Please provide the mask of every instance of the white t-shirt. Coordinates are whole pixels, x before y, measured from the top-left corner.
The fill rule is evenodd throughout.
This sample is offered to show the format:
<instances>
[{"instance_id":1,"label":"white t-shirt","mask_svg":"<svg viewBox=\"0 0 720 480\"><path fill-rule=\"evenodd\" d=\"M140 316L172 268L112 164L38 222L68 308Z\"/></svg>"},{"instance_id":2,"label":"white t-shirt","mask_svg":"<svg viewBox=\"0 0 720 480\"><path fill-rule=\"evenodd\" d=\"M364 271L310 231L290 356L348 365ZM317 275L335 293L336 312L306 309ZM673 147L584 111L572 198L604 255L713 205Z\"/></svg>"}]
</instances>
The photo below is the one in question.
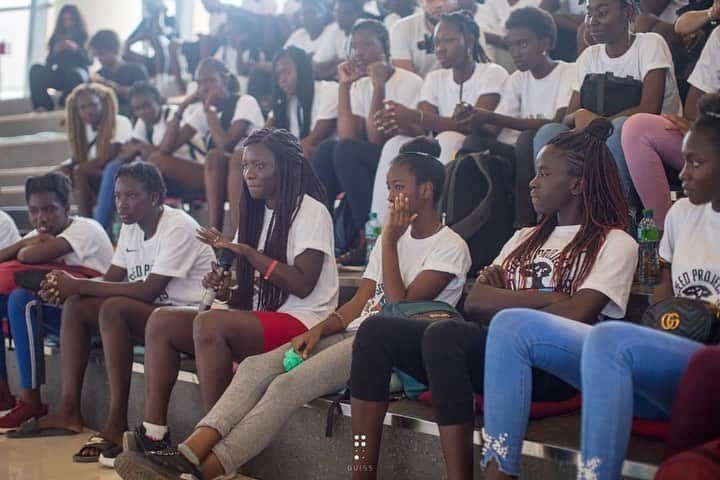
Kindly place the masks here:
<instances>
[{"instance_id":1,"label":"white t-shirt","mask_svg":"<svg viewBox=\"0 0 720 480\"><path fill-rule=\"evenodd\" d=\"M340 59L345 59L347 55L347 48L349 40L349 36L344 32L335 21L327 27L322 36L324 37L323 42L320 44L313 57L313 61L320 63Z\"/></svg>"},{"instance_id":2,"label":"white t-shirt","mask_svg":"<svg viewBox=\"0 0 720 480\"><path fill-rule=\"evenodd\" d=\"M17 242L21 239L20 235L14 221L13 221L12 217L2 210L0 210L0 249L5 248Z\"/></svg>"},{"instance_id":3,"label":"white t-shirt","mask_svg":"<svg viewBox=\"0 0 720 480\"><path fill-rule=\"evenodd\" d=\"M670 263L674 295L703 300L720 305L720 251L717 240L720 235L720 212L713 211L711 203L695 206L686 198L676 202L670 210L665 221L665 228L659 249L659 256Z\"/></svg>"},{"instance_id":4,"label":"white t-shirt","mask_svg":"<svg viewBox=\"0 0 720 480\"><path fill-rule=\"evenodd\" d=\"M396 22L390 32L390 46L392 59L397 60L410 60L417 74L424 77L431 71L441 67L434 53L428 53L417 46L418 42L423 41L426 34L432 34L427 28L424 11L410 16L403 18Z\"/></svg>"},{"instance_id":5,"label":"white t-shirt","mask_svg":"<svg viewBox=\"0 0 720 480\"><path fill-rule=\"evenodd\" d=\"M332 218L326 206L308 195L305 195L298 211L290 227L287 245L287 264L293 266L296 258L307 250L315 250L324 253L321 272L314 289L307 297L301 298L290 294L284 304L279 307L276 312L286 313L298 319L309 329L326 318L337 306L339 290L339 283L334 251L334 239ZM268 229L274 212L266 208L263 226L257 248L261 251L269 234ZM256 289L253 306L257 308L259 300ZM261 272L256 272L256 279L258 282Z\"/></svg>"},{"instance_id":6,"label":"white t-shirt","mask_svg":"<svg viewBox=\"0 0 720 480\"><path fill-rule=\"evenodd\" d=\"M71 252L57 259L69 266L80 266L94 270L102 274L106 273L113 257L113 247L107 234L100 224L92 219L81 217L73 217L70 225L55 237L65 239L72 248ZM38 234L37 230L31 230L25 238L31 237Z\"/></svg>"},{"instance_id":7,"label":"white t-shirt","mask_svg":"<svg viewBox=\"0 0 720 480\"><path fill-rule=\"evenodd\" d=\"M120 115L116 115L116 126L114 134L111 140L111 143L119 143L123 144L131 138L133 129L131 122L127 117ZM87 123L85 127L88 145L90 145L88 155L88 160L95 159L97 154L97 149L95 143L96 131Z\"/></svg>"},{"instance_id":8,"label":"white t-shirt","mask_svg":"<svg viewBox=\"0 0 720 480\"><path fill-rule=\"evenodd\" d=\"M230 125L236 121L243 120L249 122L248 135L255 130L263 127L265 122L261 109L257 101L253 96L247 95L241 95L237 102ZM197 108L193 110L192 115L188 115L186 120L187 124L194 128L194 130L204 138L206 150L210 140L210 130L207 121L207 115L203 108ZM219 117L223 118L221 112Z\"/></svg>"},{"instance_id":9,"label":"white t-shirt","mask_svg":"<svg viewBox=\"0 0 720 480\"><path fill-rule=\"evenodd\" d=\"M510 5L507 0L486 0L483 4L479 5L475 17L477 23L483 33L493 33L503 37L506 33L505 25L511 13L515 10L526 7L540 7L541 0L519 0L514 5Z\"/></svg>"},{"instance_id":10,"label":"white t-shirt","mask_svg":"<svg viewBox=\"0 0 720 480\"><path fill-rule=\"evenodd\" d=\"M182 210L164 207L154 235L146 240L144 231L136 224L128 225L122 224L112 264L127 270L127 281L132 282L144 281L151 273L171 278L165 289L156 299L154 303L169 305L195 305L200 303L204 292L201 282L205 274L211 271L211 262L215 260L215 256L211 248L198 240L195 233L199 225L193 218Z\"/></svg>"},{"instance_id":11,"label":"white t-shirt","mask_svg":"<svg viewBox=\"0 0 720 480\"><path fill-rule=\"evenodd\" d=\"M617 228L609 232L604 243L600 249L596 260L586 279L576 290L593 289L607 296L609 301L602 311L602 315L613 318L622 318L625 314L638 257L638 244L625 232ZM557 288L553 278L559 255L562 251L573 239L580 230L580 225L556 227L533 261L533 278L520 275L518 263L514 263L506 272L512 290L533 289L553 291L569 292L569 285L578 273L574 270L563 282L566 288ZM528 237L535 227L519 229L503 247L500 253L493 263L501 266L505 259Z\"/></svg>"},{"instance_id":12,"label":"white t-shirt","mask_svg":"<svg viewBox=\"0 0 720 480\"><path fill-rule=\"evenodd\" d=\"M665 89L661 113L666 114L682 114L682 107L677 86L674 70L674 66L670 50L665 40L659 35L655 33L638 33L628 51L620 57L614 58L608 57L605 44L599 44L588 47L580 56L577 61L577 75L573 90L579 92L586 74L591 74L611 72L618 77L631 77L637 80L643 81L650 70L665 69L666 73Z\"/></svg>"},{"instance_id":13,"label":"white t-shirt","mask_svg":"<svg viewBox=\"0 0 720 480\"><path fill-rule=\"evenodd\" d=\"M715 28L708 39L696 64L693 71L688 80L691 85L706 93L715 92L720 90L720 28Z\"/></svg>"},{"instance_id":14,"label":"white t-shirt","mask_svg":"<svg viewBox=\"0 0 720 480\"><path fill-rule=\"evenodd\" d=\"M160 145L165 135L167 128L167 124L173 117L178 108L178 105L166 105L162 107L160 118L158 122L152 126L151 138L144 120L140 118L137 119L132 133L132 138L145 143L149 143L156 146ZM176 150L173 155L183 158L190 159L192 158L189 147L186 143Z\"/></svg>"},{"instance_id":15,"label":"white t-shirt","mask_svg":"<svg viewBox=\"0 0 720 480\"><path fill-rule=\"evenodd\" d=\"M324 81L314 81L314 92L311 113L311 120L310 133L319 120L332 120L337 118L338 92L338 85L336 82ZM297 97L292 97L288 99L288 108L289 130L296 137L300 138L300 127L298 117L298 101Z\"/></svg>"},{"instance_id":16,"label":"white t-shirt","mask_svg":"<svg viewBox=\"0 0 720 480\"><path fill-rule=\"evenodd\" d=\"M397 102L409 108L416 108L423 81L418 75L404 69L396 68L394 74L386 81L385 99ZM354 115L367 118L370 112L370 108L373 92L373 88L372 83L369 77L363 77L353 83L350 90L351 110Z\"/></svg>"},{"instance_id":17,"label":"white t-shirt","mask_svg":"<svg viewBox=\"0 0 720 480\"><path fill-rule=\"evenodd\" d=\"M558 110L568 106L576 79L576 67L574 63L567 63L559 61L554 69L546 77L539 79L535 78L530 71L523 72L518 70L511 74L505 83L499 105L496 110L497 113L514 118L553 119ZM515 130L505 128L499 133L498 140L509 145L515 145L520 132Z\"/></svg>"},{"instance_id":18,"label":"white t-shirt","mask_svg":"<svg viewBox=\"0 0 720 480\"><path fill-rule=\"evenodd\" d=\"M330 25L327 25L319 36L315 40L311 39L310 35L305 28L300 28L291 34L284 46L284 48L291 46L295 46L304 50L308 54L312 56L315 54L328 39L327 35L330 30Z\"/></svg>"},{"instance_id":19,"label":"white t-shirt","mask_svg":"<svg viewBox=\"0 0 720 480\"><path fill-rule=\"evenodd\" d=\"M508 76L507 72L502 66L492 63L477 63L471 77L461 85L454 82L452 69L441 69L430 72L425 78L420 95L420 102L427 102L438 108L439 115L443 117L451 117L458 103L465 102L474 106L480 96L491 94L501 94L504 82Z\"/></svg>"},{"instance_id":20,"label":"white t-shirt","mask_svg":"<svg viewBox=\"0 0 720 480\"><path fill-rule=\"evenodd\" d=\"M403 283L407 288L421 272L430 270L449 273L455 276L435 299L455 306L461 297L467 274L471 266L471 259L469 249L465 241L450 228L444 227L432 236L422 239L414 239L409 228L399 240L397 248L400 271ZM352 331L357 330L362 322L368 317L378 313L386 302L385 297L382 270L382 242L379 238L370 256L369 263L362 277L376 282L375 295L366 303L360 316L348 325L347 330Z\"/></svg>"},{"instance_id":21,"label":"white t-shirt","mask_svg":"<svg viewBox=\"0 0 720 480\"><path fill-rule=\"evenodd\" d=\"M385 17L383 21L389 32L398 21L407 17L402 17L396 13L390 13ZM415 7L414 11L412 15L424 12L420 7Z\"/></svg>"}]
</instances>

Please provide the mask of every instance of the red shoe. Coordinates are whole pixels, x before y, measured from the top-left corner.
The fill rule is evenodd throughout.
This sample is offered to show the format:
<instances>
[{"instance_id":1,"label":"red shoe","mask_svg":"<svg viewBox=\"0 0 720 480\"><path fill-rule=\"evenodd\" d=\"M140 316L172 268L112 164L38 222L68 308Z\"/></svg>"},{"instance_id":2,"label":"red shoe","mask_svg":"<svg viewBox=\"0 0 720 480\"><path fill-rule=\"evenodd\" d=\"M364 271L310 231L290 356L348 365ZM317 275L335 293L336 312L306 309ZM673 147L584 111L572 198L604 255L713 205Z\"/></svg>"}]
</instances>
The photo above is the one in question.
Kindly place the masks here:
<instances>
[{"instance_id":1,"label":"red shoe","mask_svg":"<svg viewBox=\"0 0 720 480\"><path fill-rule=\"evenodd\" d=\"M39 418L48 414L48 409L46 405L41 405L40 409L36 409L19 399L14 409L2 417L0 417L0 434L8 433L6 432L17 429L26 421L35 418Z\"/></svg>"},{"instance_id":2,"label":"red shoe","mask_svg":"<svg viewBox=\"0 0 720 480\"><path fill-rule=\"evenodd\" d=\"M11 410L15 408L16 404L16 399L14 396L10 396L10 398L4 402L0 402L0 418L5 415L9 413Z\"/></svg>"}]
</instances>

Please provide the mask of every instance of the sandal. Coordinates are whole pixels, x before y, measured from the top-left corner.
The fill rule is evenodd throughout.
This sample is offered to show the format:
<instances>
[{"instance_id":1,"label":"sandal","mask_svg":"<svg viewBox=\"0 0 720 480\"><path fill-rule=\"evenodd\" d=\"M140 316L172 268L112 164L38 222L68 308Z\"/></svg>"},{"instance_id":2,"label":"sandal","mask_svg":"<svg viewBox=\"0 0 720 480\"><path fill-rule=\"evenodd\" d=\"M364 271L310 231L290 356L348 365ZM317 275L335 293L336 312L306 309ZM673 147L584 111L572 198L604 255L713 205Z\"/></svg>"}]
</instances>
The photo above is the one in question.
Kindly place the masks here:
<instances>
[{"instance_id":1,"label":"sandal","mask_svg":"<svg viewBox=\"0 0 720 480\"><path fill-rule=\"evenodd\" d=\"M101 454L105 451L114 447L117 448L117 444L104 438L98 434L93 434L75 455L73 455L73 461L77 463L97 463ZM96 452L93 454L88 454L91 452Z\"/></svg>"}]
</instances>

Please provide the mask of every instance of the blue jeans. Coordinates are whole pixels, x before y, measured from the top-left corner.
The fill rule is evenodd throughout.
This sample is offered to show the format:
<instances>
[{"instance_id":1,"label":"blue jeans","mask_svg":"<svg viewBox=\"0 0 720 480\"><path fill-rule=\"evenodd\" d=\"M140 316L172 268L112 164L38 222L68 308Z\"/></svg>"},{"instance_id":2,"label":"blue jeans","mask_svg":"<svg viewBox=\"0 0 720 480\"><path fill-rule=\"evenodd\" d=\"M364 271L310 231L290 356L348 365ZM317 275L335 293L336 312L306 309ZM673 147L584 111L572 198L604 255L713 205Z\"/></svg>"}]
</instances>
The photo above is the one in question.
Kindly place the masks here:
<instances>
[{"instance_id":1,"label":"blue jeans","mask_svg":"<svg viewBox=\"0 0 720 480\"><path fill-rule=\"evenodd\" d=\"M11 292L9 296L0 296L0 304L7 304L7 317L8 317L13 337L20 379L20 388L29 389L37 388L45 382L43 339L45 333L60 334L61 309L50 305L42 305L42 323L37 317L37 305L40 299L28 290L17 288ZM7 374L4 342L0 342L0 381L7 381Z\"/></svg>"},{"instance_id":2,"label":"blue jeans","mask_svg":"<svg viewBox=\"0 0 720 480\"><path fill-rule=\"evenodd\" d=\"M98 194L94 217L102 226L105 230L109 230L112 224L116 210L114 191L115 181L115 177L119 169L125 162L119 159L115 159L108 162L105 166L103 170L101 182Z\"/></svg>"},{"instance_id":3,"label":"blue jeans","mask_svg":"<svg viewBox=\"0 0 720 480\"><path fill-rule=\"evenodd\" d=\"M600 459L597 479L614 479L619 477L629 438L633 415L645 418L668 418L680 376L691 355L703 345L685 339L624 322L605 322L595 327L531 309L508 309L495 315L489 330L486 349L484 390L485 414L483 466L494 457L503 473L519 476L522 446L528 422L532 390L531 367L539 368L578 388L583 384L582 459ZM583 465L590 468L595 462L591 461Z\"/></svg>"},{"instance_id":4,"label":"blue jeans","mask_svg":"<svg viewBox=\"0 0 720 480\"><path fill-rule=\"evenodd\" d=\"M615 161L623 188L627 197L633 206L637 205L634 199L638 198L634 188L621 143L621 138L622 128L628 117L621 117L616 119L612 120L614 130L611 136L607 139L606 144L611 152ZM571 129L563 124L555 123L551 123L545 125L539 129L534 139L533 145L534 157L537 158L538 153L548 142L561 133L567 132Z\"/></svg>"}]
</instances>

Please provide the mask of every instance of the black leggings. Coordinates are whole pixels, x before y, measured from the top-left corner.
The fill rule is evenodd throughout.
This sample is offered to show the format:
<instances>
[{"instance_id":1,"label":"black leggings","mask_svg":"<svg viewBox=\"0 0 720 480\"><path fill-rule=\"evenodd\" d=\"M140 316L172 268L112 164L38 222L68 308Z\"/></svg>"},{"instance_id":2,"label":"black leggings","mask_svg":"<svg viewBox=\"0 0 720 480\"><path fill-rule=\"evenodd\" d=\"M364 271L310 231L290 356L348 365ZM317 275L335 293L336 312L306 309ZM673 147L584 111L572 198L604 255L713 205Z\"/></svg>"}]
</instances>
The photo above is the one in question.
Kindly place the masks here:
<instances>
[{"instance_id":1,"label":"black leggings","mask_svg":"<svg viewBox=\"0 0 720 480\"><path fill-rule=\"evenodd\" d=\"M366 141L345 139L347 140L329 140L320 144L313 158L313 165L317 175L326 188L328 209L333 212L334 202L339 193L345 192L345 198L351 209L354 225L357 231L362 230L369 217L375 174L383 146L372 144Z\"/></svg>"},{"instance_id":2,"label":"black leggings","mask_svg":"<svg viewBox=\"0 0 720 480\"><path fill-rule=\"evenodd\" d=\"M53 110L55 106L52 99L47 92L48 88L53 88L62 92L59 103L63 107L67 96L77 85L87 82L89 78L87 70L80 68L60 68L53 70L44 65L36 64L31 67L29 75L30 80L31 100L33 109L42 108L49 110Z\"/></svg>"},{"instance_id":3,"label":"black leggings","mask_svg":"<svg viewBox=\"0 0 720 480\"><path fill-rule=\"evenodd\" d=\"M474 420L474 394L483 394L485 344L487 337L487 328L472 322L452 320L436 321L426 321L402 318L394 318L377 315L364 321L358 331L354 341L351 374L352 397L367 401L387 401L389 394L389 384L393 366L397 368L430 387L433 395L433 407L437 423L442 426L467 423ZM560 401L569 399L578 393L574 388L542 370L533 369L533 401Z\"/></svg>"}]
</instances>

